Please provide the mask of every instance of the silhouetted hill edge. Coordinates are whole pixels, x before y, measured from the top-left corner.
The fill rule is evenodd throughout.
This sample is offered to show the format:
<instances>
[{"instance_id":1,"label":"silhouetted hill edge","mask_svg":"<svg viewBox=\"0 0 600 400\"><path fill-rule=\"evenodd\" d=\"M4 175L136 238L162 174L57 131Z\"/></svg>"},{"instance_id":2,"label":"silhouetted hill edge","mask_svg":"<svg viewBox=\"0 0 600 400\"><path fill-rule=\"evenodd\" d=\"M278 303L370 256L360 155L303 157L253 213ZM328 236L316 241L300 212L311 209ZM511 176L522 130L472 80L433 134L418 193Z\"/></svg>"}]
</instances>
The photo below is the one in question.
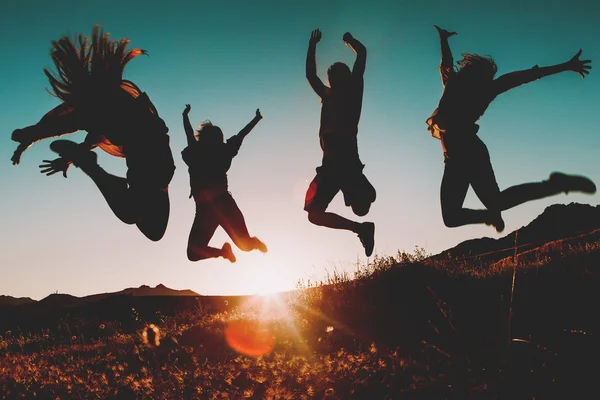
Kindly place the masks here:
<instances>
[{"instance_id":1,"label":"silhouetted hill edge","mask_svg":"<svg viewBox=\"0 0 600 400\"><path fill-rule=\"evenodd\" d=\"M35 303L37 301L27 297L21 297L17 298L12 296L0 295L0 308L5 307L21 306L20 305Z\"/></svg>"},{"instance_id":2,"label":"silhouetted hill edge","mask_svg":"<svg viewBox=\"0 0 600 400\"><path fill-rule=\"evenodd\" d=\"M520 251L542 245L548 242L573 236L600 228L600 205L593 206L587 204L571 203L567 204L556 204L549 206L529 224L520 228L501 238L495 239L487 237L465 241L452 248L431 257L431 259L436 260L476 257L492 260L499 260L514 252L516 231L518 235L516 243Z\"/></svg>"},{"instance_id":3,"label":"silhouetted hill edge","mask_svg":"<svg viewBox=\"0 0 600 400\"><path fill-rule=\"evenodd\" d=\"M0 296L0 308L7 308L19 306L24 306L28 309L68 308L93 303L112 296L122 296L124 295L138 297L154 296L158 297L167 296L188 296L197 297L201 295L189 289L179 290L169 288L162 284L160 284L153 288L144 284L138 288L127 288L117 292L113 292L97 294L80 297L67 294L55 293L49 295L39 301L34 300L30 298L17 298L10 296Z\"/></svg>"}]
</instances>

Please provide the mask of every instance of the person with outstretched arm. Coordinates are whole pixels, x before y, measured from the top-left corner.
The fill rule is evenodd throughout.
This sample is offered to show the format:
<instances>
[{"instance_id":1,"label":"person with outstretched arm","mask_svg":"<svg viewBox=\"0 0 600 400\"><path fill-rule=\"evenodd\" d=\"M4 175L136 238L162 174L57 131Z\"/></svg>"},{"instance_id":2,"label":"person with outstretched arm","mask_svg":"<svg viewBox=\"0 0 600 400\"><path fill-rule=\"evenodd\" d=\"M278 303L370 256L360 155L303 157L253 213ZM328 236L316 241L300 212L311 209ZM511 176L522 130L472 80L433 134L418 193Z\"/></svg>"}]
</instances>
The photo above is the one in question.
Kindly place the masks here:
<instances>
[{"instance_id":1,"label":"person with outstretched arm","mask_svg":"<svg viewBox=\"0 0 600 400\"><path fill-rule=\"evenodd\" d=\"M309 42L306 63L306 77L311 87L320 98L322 103L319 136L321 148L323 152L322 165L316 169L317 174L310 184L305 197L305 209L308 213L308 219L313 224L331 228L351 231L357 234L368 257L373 253L375 224L371 222L359 223L327 211L327 207L341 189L344 196L345 205L350 207L357 216L365 216L376 198L376 191L363 173L364 165L359 158L357 141L358 127L361 113L367 52L366 47L349 33L345 33L341 39L356 53L356 58L352 71L345 63L337 62L330 66L328 70L329 86L324 85L317 75L316 62L316 47L322 36L318 29L312 32Z\"/></svg>"},{"instance_id":2,"label":"person with outstretched arm","mask_svg":"<svg viewBox=\"0 0 600 400\"><path fill-rule=\"evenodd\" d=\"M61 157L53 160L44 160L40 171L49 176L60 172L66 179L68 169L72 163L90 177L99 189L113 212L125 224L135 224L146 237L153 241L159 241L166 231L170 209L168 187L174 173L175 167L169 143L168 128L147 95L131 81L122 79L123 72L128 62L146 52L140 49L127 50L128 39L112 40L96 25L93 30L91 41L80 34L74 39L66 36L52 42L51 56L56 68L56 72L45 69L54 95L63 102L44 115L38 123L13 132L12 139L19 144L11 159L14 166L20 163L23 152L35 142L84 130L88 132L83 143L79 144L68 140L54 140L49 147ZM98 147L113 156L126 158L127 170L126 177L119 177L108 173L98 165L96 152L90 151Z\"/></svg>"},{"instance_id":3,"label":"person with outstretched arm","mask_svg":"<svg viewBox=\"0 0 600 400\"><path fill-rule=\"evenodd\" d=\"M534 66L530 69L512 72L495 78L497 67L494 59L466 52L455 70L448 39L457 34L435 26L440 38L442 57L440 71L444 91L437 108L427 121L428 129L434 137L441 141L445 165L441 188L441 207L444 224L449 227L483 223L494 226L499 233L506 227L500 212L526 202L570 191L592 194L597 190L595 184L586 177L553 172L547 180L516 185L501 191L497 183L487 148L478 135L479 127L476 123L496 96L521 85L561 72L574 71L584 78L591 68L589 60L580 60L581 50L567 62L547 67ZM486 208L481 210L468 209L463 207L469 184Z\"/></svg>"},{"instance_id":4,"label":"person with outstretched arm","mask_svg":"<svg viewBox=\"0 0 600 400\"><path fill-rule=\"evenodd\" d=\"M250 237L243 214L228 189L227 173L245 138L262 118L260 110L256 109L256 115L238 134L231 137L225 142L223 133L220 128L207 121L201 124L198 130L194 131L189 120L191 105L187 104L183 112L183 122L188 145L182 152L182 156L189 169L191 192L190 196L195 200L195 216L189 236L187 250L187 256L190 261L197 261L205 259L222 257L232 262L237 261L231 246L227 241L221 248L215 248L208 245L218 227L222 226L237 247L243 251L258 250L262 252L267 252L267 246L256 237Z\"/></svg>"}]
</instances>

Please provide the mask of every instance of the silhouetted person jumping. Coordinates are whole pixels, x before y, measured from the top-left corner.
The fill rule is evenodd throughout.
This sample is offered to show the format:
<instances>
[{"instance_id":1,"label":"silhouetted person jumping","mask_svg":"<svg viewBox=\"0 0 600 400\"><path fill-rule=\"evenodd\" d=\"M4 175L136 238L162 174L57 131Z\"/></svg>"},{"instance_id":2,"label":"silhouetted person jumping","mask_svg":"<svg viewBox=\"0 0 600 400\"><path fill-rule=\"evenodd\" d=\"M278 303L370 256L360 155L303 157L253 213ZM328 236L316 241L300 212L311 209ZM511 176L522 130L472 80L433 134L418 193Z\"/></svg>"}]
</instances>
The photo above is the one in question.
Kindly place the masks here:
<instances>
[{"instance_id":1,"label":"silhouetted person jumping","mask_svg":"<svg viewBox=\"0 0 600 400\"><path fill-rule=\"evenodd\" d=\"M534 66L530 69L509 73L494 79L497 68L493 58L465 53L456 71L453 66L453 59L447 39L456 34L435 26L440 36L442 58L440 69L444 91L438 107L427 121L428 129L433 136L441 140L445 161L445 166L441 189L441 203L443 219L446 226L451 227L481 223L493 225L499 233L504 229L504 222L501 216L501 211L509 209L525 202L543 198L563 192L576 191L592 194L596 191L595 184L587 178L555 172L550 175L548 180L512 186L502 191L498 187L486 145L477 136L479 127L476 123L496 96L516 87L550 75L565 71L574 71L583 77L589 73L591 60L580 60L581 50L566 63L545 67ZM470 184L487 210L475 210L462 207Z\"/></svg>"},{"instance_id":2,"label":"silhouetted person jumping","mask_svg":"<svg viewBox=\"0 0 600 400\"><path fill-rule=\"evenodd\" d=\"M371 205L376 200L376 192L363 173L364 164L360 161L357 144L358 125L361 113L364 83L363 77L366 65L366 47L349 33L343 35L344 42L354 50L357 55L352 72L345 63L337 62L330 66L328 70L329 87L324 85L317 75L316 64L316 46L322 36L320 30L314 30L310 37L306 62L306 76L312 88L321 99L322 103L319 137L323 154L322 165L316 169L317 173L306 193L304 209L308 212L308 218L311 223L335 229L348 230L357 233L368 257L372 254L374 246L374 226L373 222L358 223L326 211L327 207L340 190L344 195L345 206L350 206L356 215L363 216L368 213Z\"/></svg>"},{"instance_id":3,"label":"silhouetted person jumping","mask_svg":"<svg viewBox=\"0 0 600 400\"><path fill-rule=\"evenodd\" d=\"M122 79L123 70L129 61L146 52L140 49L126 50L129 40L113 41L95 25L91 41L79 34L76 41L66 36L52 43L51 56L56 67L56 74L44 69L55 95L64 102L49 112L35 125L15 130L11 139L20 143L12 158L13 164L18 164L22 153L36 141L84 130L89 133L81 144L66 140L55 140L49 147L62 157L53 160L45 160L41 172L51 175L61 171L66 179L68 167L72 164L80 168L95 182L115 215L123 222L136 225L145 236L154 241L159 241L163 236L169 219L169 206L168 187L174 173L175 168L169 142L168 129L150 100L134 83ZM108 173L97 164L97 155L91 150L98 146L113 156L125 157L128 169L126 178L118 177Z\"/></svg>"},{"instance_id":4,"label":"silhouetted person jumping","mask_svg":"<svg viewBox=\"0 0 600 400\"><path fill-rule=\"evenodd\" d=\"M220 128L207 121L201 125L195 133L190 123L188 115L191 107L187 104L183 114L183 122L188 145L182 152L183 159L189 168L191 192L190 197L194 198L196 206L195 217L189 236L187 252L189 261L198 261L203 259L223 257L232 262L236 261L231 245L226 242L221 249L207 246L218 226L222 226L237 247L243 251L259 250L267 253L267 246L256 237L250 237L243 215L232 196L228 191L227 172L231 166L232 160L237 154L244 139L262 118L260 111L256 109L256 117L237 134L231 137L225 143L223 133Z\"/></svg>"}]
</instances>

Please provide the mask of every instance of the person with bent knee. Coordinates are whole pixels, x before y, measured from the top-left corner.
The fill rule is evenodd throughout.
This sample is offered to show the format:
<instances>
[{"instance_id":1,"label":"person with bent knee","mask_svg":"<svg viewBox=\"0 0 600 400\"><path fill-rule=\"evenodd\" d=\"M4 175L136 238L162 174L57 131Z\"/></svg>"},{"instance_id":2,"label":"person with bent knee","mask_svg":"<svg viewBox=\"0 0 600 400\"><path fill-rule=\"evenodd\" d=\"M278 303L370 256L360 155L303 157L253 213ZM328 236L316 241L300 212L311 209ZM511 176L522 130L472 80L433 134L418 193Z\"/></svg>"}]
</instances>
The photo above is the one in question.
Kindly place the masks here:
<instances>
[{"instance_id":1,"label":"person with bent knee","mask_svg":"<svg viewBox=\"0 0 600 400\"><path fill-rule=\"evenodd\" d=\"M373 253L375 224L371 222L358 223L331 212L326 212L327 207L339 191L343 192L345 205L351 208L356 215L365 217L376 198L376 191L363 173L364 165L359 158L357 141L358 127L361 113L364 85L363 75L365 71L367 51L364 45L349 33L345 33L342 39L357 55L352 71L345 63L337 62L330 66L328 70L329 86L324 85L317 75L316 64L316 46L323 36L318 29L311 33L306 62L306 76L312 88L321 99L322 103L319 136L321 148L323 152L322 165L316 169L317 174L310 184L305 199L305 208L310 222L316 225L337 229L352 231L358 235L368 257Z\"/></svg>"},{"instance_id":2,"label":"person with bent knee","mask_svg":"<svg viewBox=\"0 0 600 400\"><path fill-rule=\"evenodd\" d=\"M258 250L264 253L268 251L266 245L256 237L250 237L243 214L228 189L227 172L230 168L233 159L237 154L244 139L262 118L260 110L256 109L256 116L238 134L231 137L225 142L223 133L220 128L207 121L200 125L199 129L194 132L190 123L188 115L192 107L188 104L183 112L183 121L188 145L182 152L182 156L189 169L191 192L190 197L193 197L196 205L195 216L189 236L187 250L187 256L190 261L197 261L205 259L223 257L233 263L237 260L230 244L226 242L221 248L215 248L208 245L218 226L222 227L240 250L245 251Z\"/></svg>"},{"instance_id":3,"label":"person with bent knee","mask_svg":"<svg viewBox=\"0 0 600 400\"><path fill-rule=\"evenodd\" d=\"M444 91L437 108L427 121L428 129L434 137L441 141L445 166L441 186L441 206L444 225L451 227L482 223L494 226L499 233L506 227L500 212L526 202L558 194L562 192L576 191L589 194L595 193L596 185L586 177L553 172L547 180L516 185L501 191L497 183L487 147L478 136L479 126L476 122L484 113L492 101L499 95L518 86L555 74L566 71L577 72L582 78L589 73L591 60L580 60L581 50L567 62L547 67L539 67L508 73L496 78L497 66L491 57L465 53L456 70L453 65L453 59L447 39L457 34L434 26L439 33L442 57L440 70ZM463 207L469 185L487 209L477 210Z\"/></svg>"},{"instance_id":4,"label":"person with bent knee","mask_svg":"<svg viewBox=\"0 0 600 400\"><path fill-rule=\"evenodd\" d=\"M132 82L121 77L128 62L146 52L140 49L127 50L129 39L112 40L98 26L94 26L91 39L80 34L75 39L65 36L52 43L51 56L56 68L56 73L45 68L54 95L63 102L44 115L37 124L13 131L12 139L20 143L12 157L13 165L19 164L23 153L35 142L84 130L88 132L83 143L78 144L72 141L62 139L53 141L49 147L61 157L53 160L43 160L45 164L40 165L41 172L49 176L60 172L66 179L68 169L72 164L79 168L93 180L113 212L123 223L135 225L149 240L158 241L163 237L168 224L170 209L168 186L174 174L175 167L169 143L168 128L147 95ZM96 146L113 156L125 158L127 169L126 177L115 176L105 171L97 162L97 154L92 151Z\"/></svg>"}]
</instances>

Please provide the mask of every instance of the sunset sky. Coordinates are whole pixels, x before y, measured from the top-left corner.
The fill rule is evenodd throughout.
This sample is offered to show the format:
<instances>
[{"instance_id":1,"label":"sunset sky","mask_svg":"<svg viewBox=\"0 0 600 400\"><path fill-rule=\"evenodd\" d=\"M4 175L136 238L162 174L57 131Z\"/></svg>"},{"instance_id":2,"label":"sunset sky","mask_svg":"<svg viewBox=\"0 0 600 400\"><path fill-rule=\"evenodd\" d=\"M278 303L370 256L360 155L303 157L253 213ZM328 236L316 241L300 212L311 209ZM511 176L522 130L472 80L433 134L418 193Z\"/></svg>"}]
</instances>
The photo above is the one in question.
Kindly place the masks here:
<instances>
[{"instance_id":1,"label":"sunset sky","mask_svg":"<svg viewBox=\"0 0 600 400\"><path fill-rule=\"evenodd\" d=\"M320 102L306 81L304 67L310 30L320 28L324 36L317 48L318 75L326 82L326 68L336 60L352 64L355 56L340 38L348 30L368 48L363 109L359 130L359 149L367 177L377 189L377 199L367 217L355 218L339 194L329 209L351 219L376 222L375 254L394 255L398 249L411 252L417 245L434 254L468 239L485 236L500 237L490 226L471 226L449 229L442 222L438 193L444 165L440 143L427 132L425 122L435 108L442 92L437 68L440 58L438 37L433 24L459 33L449 40L456 60L464 51L494 56L501 74L516 70L565 62L582 47L582 59L600 60L600 3L594 0L418 1L177 1L79 1L7 0L0 5L2 101L0 124L0 183L2 187L0 221L0 294L40 299L55 291L79 296L161 283L176 289L188 288L203 294L246 294L271 288L291 288L298 279L320 279L333 270L352 270L357 261L367 261L355 234L310 225L303 210L304 193L321 159L318 137ZM130 38L132 47L146 48L150 57L138 57L126 67L125 76L146 91L167 124L177 169L170 186L171 216L165 237L157 244L148 240L133 226L122 224L112 213L92 181L78 169L70 168L68 178L39 174L40 161L57 157L48 147L50 141L37 143L24 154L20 166L11 166L10 158L17 144L9 139L13 130L33 124L60 101L48 94L43 67L51 67L50 42L65 34L90 33L94 24L103 25L113 39ZM600 137L596 131L600 86L600 64L593 64L592 72L584 81L572 71L543 79L499 96L480 121L479 135L488 146L501 190L516 183L545 179L551 171L582 174L600 184ZM194 215L194 202L189 198L188 172L179 152L186 146L181 114L186 102L192 105L190 116L193 127L206 118L221 127L227 137L237 133L260 108L264 118L245 140L229 172L230 189L246 218L249 230L269 245L269 253L244 253L234 248L239 261L234 264L222 259L191 263L186 258L187 239ZM570 194L533 202L505 212L506 234L530 222L550 204L577 202L599 204L598 196ZM125 163L98 150L100 164L110 172L124 176ZM228 238L220 228L210 243L219 248ZM466 205L477 208L481 205L470 190ZM85 136L81 132L69 138L80 142Z\"/></svg>"}]
</instances>

